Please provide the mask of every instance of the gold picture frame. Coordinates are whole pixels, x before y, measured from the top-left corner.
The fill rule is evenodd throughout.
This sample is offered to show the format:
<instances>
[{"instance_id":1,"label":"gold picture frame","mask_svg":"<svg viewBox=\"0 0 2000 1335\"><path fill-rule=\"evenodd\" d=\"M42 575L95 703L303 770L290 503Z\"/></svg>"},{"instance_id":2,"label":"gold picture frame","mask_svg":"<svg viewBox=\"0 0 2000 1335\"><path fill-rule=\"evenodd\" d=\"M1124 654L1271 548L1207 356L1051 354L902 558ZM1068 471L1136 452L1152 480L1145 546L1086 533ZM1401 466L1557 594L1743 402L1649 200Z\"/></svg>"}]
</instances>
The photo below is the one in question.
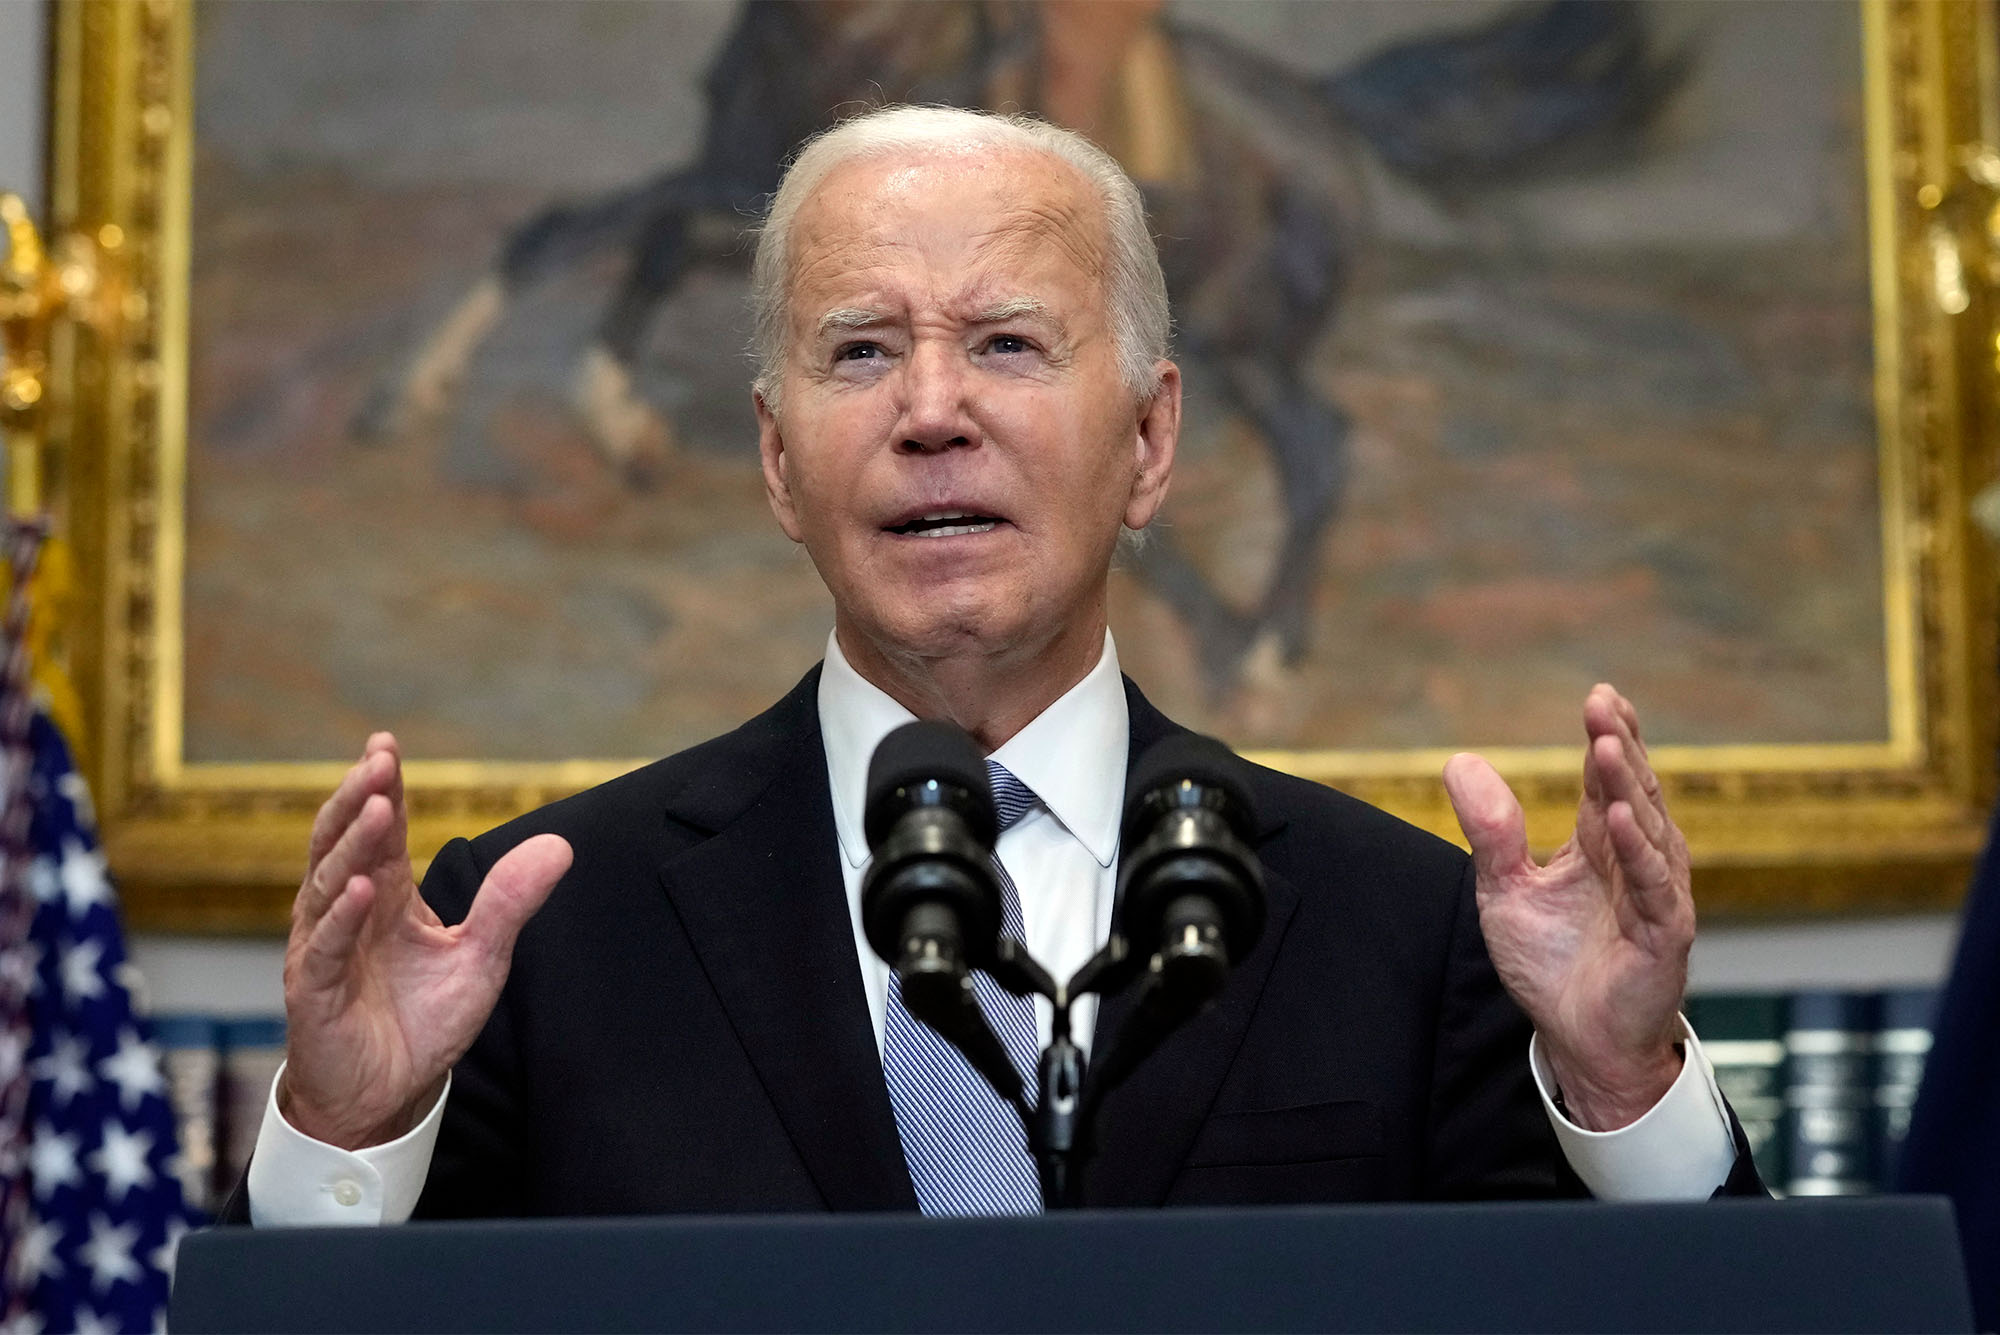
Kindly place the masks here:
<instances>
[{"instance_id":1,"label":"gold picture frame","mask_svg":"<svg viewBox=\"0 0 2000 1335\"><path fill-rule=\"evenodd\" d=\"M2000 692L1993 548L1972 517L1974 498L1996 480L1994 272L2000 241L2000 97L1994 8L1983 0L1861 0L1880 468L1890 740L1875 744L1660 746L1655 755L1695 854L1702 911L1746 915L1942 906L1956 900L1994 802ZM189 0L63 0L55 11L50 230L98 240L124 294L117 321L55 328L40 461L46 501L73 549L77 579L62 652L84 705L82 750L131 924L144 929L265 932L283 928L313 811L342 772L339 764L189 763L181 731L193 26ZM562 763L416 762L409 767L413 846L423 851L628 768L633 761L579 759ZM1266 752L1257 758L1332 783L1450 837L1457 835L1438 777L1444 751ZM1567 831L1576 799L1577 747L1534 747L1487 753L1522 794L1536 838Z\"/></svg>"}]
</instances>

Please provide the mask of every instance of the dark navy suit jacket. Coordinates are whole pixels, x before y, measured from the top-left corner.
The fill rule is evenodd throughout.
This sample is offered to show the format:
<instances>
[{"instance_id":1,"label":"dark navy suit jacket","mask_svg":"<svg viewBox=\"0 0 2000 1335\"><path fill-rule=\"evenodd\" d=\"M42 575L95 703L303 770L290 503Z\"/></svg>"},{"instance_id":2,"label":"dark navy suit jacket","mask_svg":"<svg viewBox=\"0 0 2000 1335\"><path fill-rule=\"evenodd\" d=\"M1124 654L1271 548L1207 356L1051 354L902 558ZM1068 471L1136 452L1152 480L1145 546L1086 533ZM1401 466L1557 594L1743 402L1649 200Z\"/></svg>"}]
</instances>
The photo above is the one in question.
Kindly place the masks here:
<instances>
[{"instance_id":1,"label":"dark navy suit jacket","mask_svg":"<svg viewBox=\"0 0 2000 1335\"><path fill-rule=\"evenodd\" d=\"M834 828L813 669L778 705L731 733L440 851L422 890L446 922L461 921L488 867L523 838L551 830L572 843L576 862L519 939L511 975L491 1021L457 1067L419 1217L915 1209L862 986ZM1087 1205L1147 1206L1538 1197L1584 1194L1561 1154L1528 1071L1529 1023L1503 990L1484 949L1466 853L1353 798L1290 775L1251 767L1269 909L1266 931L1210 1009L1173 1035L1105 1104L1085 1182ZM1178 730L1127 682L1133 756ZM1723 1193L1761 1192L1739 1127L1737 1163ZM1112 998L1099 1012L1099 1052L1129 1013L1129 998ZM224 1217L248 1220L241 1186Z\"/></svg>"},{"instance_id":2,"label":"dark navy suit jacket","mask_svg":"<svg viewBox=\"0 0 2000 1335\"><path fill-rule=\"evenodd\" d=\"M866 1007L838 853L817 712L817 668L774 708L731 733L440 852L423 890L447 922L461 919L486 868L522 838L553 830L575 846L576 863L522 936L497 1013L457 1070L420 1216L915 1209ZM1106 1104L1085 1188L1090 1205L1227 1204L1579 1195L1527 1070L1528 1023L1498 983L1479 930L1469 860L1463 851L1324 786L1258 767L1251 775L1269 903L1268 928L1212 1008L1168 1040ZM1127 683L1133 755L1178 729ZM1113 1035L1129 1007L1114 1000L1101 1009L1099 1035ZM1745 1153L1727 1190L1759 1190Z\"/></svg>"}]
</instances>

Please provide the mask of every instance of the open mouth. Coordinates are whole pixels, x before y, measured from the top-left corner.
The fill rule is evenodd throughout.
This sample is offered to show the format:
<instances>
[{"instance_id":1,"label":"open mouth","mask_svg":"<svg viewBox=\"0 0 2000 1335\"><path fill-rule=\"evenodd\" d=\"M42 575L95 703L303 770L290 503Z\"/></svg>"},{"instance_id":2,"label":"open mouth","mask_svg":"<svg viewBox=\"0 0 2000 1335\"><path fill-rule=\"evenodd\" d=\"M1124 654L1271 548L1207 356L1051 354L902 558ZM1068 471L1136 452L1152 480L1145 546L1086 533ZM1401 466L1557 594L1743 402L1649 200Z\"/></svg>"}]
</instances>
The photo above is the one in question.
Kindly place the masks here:
<instances>
[{"instance_id":1,"label":"open mouth","mask_svg":"<svg viewBox=\"0 0 2000 1335\"><path fill-rule=\"evenodd\" d=\"M934 538L978 534L992 531L1002 521L995 517L976 513L951 511L926 514L889 527L887 531L898 535Z\"/></svg>"}]
</instances>

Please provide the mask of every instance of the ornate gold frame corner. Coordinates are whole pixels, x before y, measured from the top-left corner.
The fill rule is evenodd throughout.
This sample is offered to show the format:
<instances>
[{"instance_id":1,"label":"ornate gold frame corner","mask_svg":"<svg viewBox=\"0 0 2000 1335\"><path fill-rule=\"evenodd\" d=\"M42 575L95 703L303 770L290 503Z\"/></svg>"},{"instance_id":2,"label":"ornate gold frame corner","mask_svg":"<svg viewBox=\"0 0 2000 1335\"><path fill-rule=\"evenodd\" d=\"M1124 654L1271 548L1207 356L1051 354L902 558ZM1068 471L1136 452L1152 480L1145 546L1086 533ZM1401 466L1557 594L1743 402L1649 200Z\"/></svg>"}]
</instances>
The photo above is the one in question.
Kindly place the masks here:
<instances>
[{"instance_id":1,"label":"ornate gold frame corner","mask_svg":"<svg viewBox=\"0 0 2000 1335\"><path fill-rule=\"evenodd\" d=\"M2000 254L2000 55L1993 0L1863 0L1867 173L1873 261L1890 739L1873 745L1659 747L1655 755L1695 853L1703 912L1756 915L1944 906L1956 900L1994 804L2000 724L2000 602L1993 539L1972 520L1974 499L2000 479L1996 415ZM62 654L85 703L83 755L134 927L194 931L276 931L285 922L312 813L341 768L324 764L193 764L183 759L180 710L193 79L191 0L59 0L56 22L50 174L51 231L114 240L125 294L118 322L53 330L42 455L48 503L74 550L79 584ZM626 760L504 765L473 760L411 765L412 845L424 849L630 767ZM1341 786L1450 837L1456 833L1437 775L1444 752L1270 753L1259 758ZM1539 839L1565 832L1574 813L1577 751L1531 748L1490 755L1517 786Z\"/></svg>"}]
</instances>

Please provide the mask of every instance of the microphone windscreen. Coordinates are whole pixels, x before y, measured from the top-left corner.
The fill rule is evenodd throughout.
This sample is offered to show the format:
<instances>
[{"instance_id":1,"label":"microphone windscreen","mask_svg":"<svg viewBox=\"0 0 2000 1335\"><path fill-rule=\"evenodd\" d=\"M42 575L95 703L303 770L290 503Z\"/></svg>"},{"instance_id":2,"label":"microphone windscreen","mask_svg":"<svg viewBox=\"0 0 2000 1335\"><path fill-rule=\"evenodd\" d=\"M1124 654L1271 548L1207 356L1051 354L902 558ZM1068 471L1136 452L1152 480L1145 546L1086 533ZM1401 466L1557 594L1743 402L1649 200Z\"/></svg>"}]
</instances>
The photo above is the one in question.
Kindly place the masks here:
<instances>
[{"instance_id":1,"label":"microphone windscreen","mask_svg":"<svg viewBox=\"0 0 2000 1335\"><path fill-rule=\"evenodd\" d=\"M997 835L997 820L983 752L964 730L943 721L913 721L892 731L878 746L870 763L864 818L865 833L871 848L878 845L898 818L914 804L897 793L933 781L962 791L963 797L948 803L965 818L974 837L990 848Z\"/></svg>"},{"instance_id":2,"label":"microphone windscreen","mask_svg":"<svg viewBox=\"0 0 2000 1335\"><path fill-rule=\"evenodd\" d=\"M1128 849L1144 838L1145 832L1137 827L1157 819L1171 802L1164 798L1151 804L1147 799L1188 782L1223 796L1222 813L1238 837L1247 841L1254 837L1254 809L1240 758L1219 740L1199 734L1178 732L1153 745L1135 762L1128 780L1122 845Z\"/></svg>"}]
</instances>

